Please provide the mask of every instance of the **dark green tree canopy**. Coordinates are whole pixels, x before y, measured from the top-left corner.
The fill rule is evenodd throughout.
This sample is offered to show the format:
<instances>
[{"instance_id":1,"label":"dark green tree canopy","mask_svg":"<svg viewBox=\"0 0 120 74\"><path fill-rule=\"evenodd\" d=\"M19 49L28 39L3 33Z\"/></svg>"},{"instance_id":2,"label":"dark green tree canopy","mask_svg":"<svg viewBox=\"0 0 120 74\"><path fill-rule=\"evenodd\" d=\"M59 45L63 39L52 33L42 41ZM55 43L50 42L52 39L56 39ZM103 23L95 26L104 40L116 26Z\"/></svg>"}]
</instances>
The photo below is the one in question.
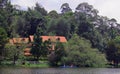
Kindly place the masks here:
<instances>
[{"instance_id":1,"label":"dark green tree canopy","mask_svg":"<svg viewBox=\"0 0 120 74\"><path fill-rule=\"evenodd\" d=\"M65 49L66 51L66 55L68 55L62 58L64 59L62 59L64 63L64 64L68 65L72 65L71 64L76 66L83 67L100 67L104 66L104 65L106 62L105 58L102 53L101 55L98 50L93 48L91 48L91 45L89 41L85 39L80 37L75 34L74 36L73 34L73 36L68 42Z\"/></svg>"},{"instance_id":2,"label":"dark green tree canopy","mask_svg":"<svg viewBox=\"0 0 120 74\"><path fill-rule=\"evenodd\" d=\"M72 12L72 9L70 8L68 3L64 3L63 5L62 3L61 9L62 11L60 12L64 13L68 12Z\"/></svg>"},{"instance_id":3,"label":"dark green tree canopy","mask_svg":"<svg viewBox=\"0 0 120 74\"><path fill-rule=\"evenodd\" d=\"M40 15L46 16L47 15L47 11L41 6L40 5L39 3L36 3L36 7L34 9L38 11L40 13L42 14Z\"/></svg>"},{"instance_id":4,"label":"dark green tree canopy","mask_svg":"<svg viewBox=\"0 0 120 74\"><path fill-rule=\"evenodd\" d=\"M48 13L47 12L44 7L43 7L38 3L35 4L37 5L33 8L27 8L29 9L25 11L19 9L19 4L18 7L14 7L18 5L11 5L11 4L10 0L0 0L0 26L2 29L0 28L0 48L2 48L0 53L2 53L4 46L6 43L7 36L8 38L21 37L28 37L31 35L35 35L35 36L31 52L35 58L39 59L39 57L47 55L47 51L48 45L49 42L42 42L42 39L39 37L44 35L47 36L51 35L54 36L66 36L64 37L68 40L68 44L66 49L71 50L70 53L67 54L67 56L64 56L65 59L70 60L69 64L70 63L78 64L80 66L92 66L95 64L91 63L93 64L90 63L94 61L97 62L101 60L97 59L98 58L102 58L104 61L103 57L97 57L94 59L93 59L95 55L97 56L102 55L98 53L100 52L100 53L106 54L108 61L112 61L111 60L119 64L119 58L118 60L119 55L119 42L118 42L115 40L117 36L120 36L120 24L114 18L110 18L103 16L99 15L97 10L91 5L85 2L79 4L76 8L74 12L73 12L68 3L63 3L60 8L62 13L56 12L58 11L53 10ZM61 59L63 56L61 57L58 56L62 54L60 53L60 54L56 56L59 58L59 61L57 61L57 64L63 64L63 63ZM85 65L83 61L81 61L81 57L85 62L87 58L87 61ZM75 36L75 38L74 38L74 34L77 34L78 37ZM55 51L56 54L58 54L59 52L60 51ZM118 57L115 59L114 58L110 56ZM78 63L78 59L79 61L80 62L84 64L82 64ZM74 58L75 57L77 57L80 56L80 58ZM83 52L85 52L89 55L87 55ZM111 55L111 52L114 52L114 54L112 53ZM117 62L115 61L117 59L118 61ZM68 64L68 61L65 62ZM45 47L46 45L47 47L46 49ZM92 50L95 49L95 51ZM75 59L73 60L72 60L73 58ZM13 49L15 48L10 48ZM87 52L89 51L90 53ZM94 52L96 51L97 53ZM45 55L42 54L44 53Z\"/></svg>"},{"instance_id":5,"label":"dark green tree canopy","mask_svg":"<svg viewBox=\"0 0 120 74\"><path fill-rule=\"evenodd\" d=\"M53 10L54 11L50 11L48 14L49 17L56 19L59 17L59 13L58 15L57 11Z\"/></svg>"},{"instance_id":6,"label":"dark green tree canopy","mask_svg":"<svg viewBox=\"0 0 120 74\"><path fill-rule=\"evenodd\" d=\"M49 51L49 43L51 42L47 41L43 42L42 38L40 37L42 33L42 32L41 28L38 28L35 35L34 36L34 41L32 45L31 51L30 52L38 62L39 58L46 56L47 56L47 55Z\"/></svg>"},{"instance_id":7,"label":"dark green tree canopy","mask_svg":"<svg viewBox=\"0 0 120 74\"><path fill-rule=\"evenodd\" d=\"M7 44L8 40L6 31L2 28L0 26L0 48L1 50L4 46L6 42Z\"/></svg>"},{"instance_id":8,"label":"dark green tree canopy","mask_svg":"<svg viewBox=\"0 0 120 74\"><path fill-rule=\"evenodd\" d=\"M0 63L2 59L1 57L3 57L3 54L5 45L8 41L7 33L6 33L5 29L0 27Z\"/></svg>"},{"instance_id":9,"label":"dark green tree canopy","mask_svg":"<svg viewBox=\"0 0 120 74\"><path fill-rule=\"evenodd\" d=\"M106 49L106 56L108 60L108 61L113 62L112 64L116 67L118 67L118 65L120 62L120 45L119 47L120 43L120 36L115 37L117 38L111 40L111 42L110 40Z\"/></svg>"}]
</instances>

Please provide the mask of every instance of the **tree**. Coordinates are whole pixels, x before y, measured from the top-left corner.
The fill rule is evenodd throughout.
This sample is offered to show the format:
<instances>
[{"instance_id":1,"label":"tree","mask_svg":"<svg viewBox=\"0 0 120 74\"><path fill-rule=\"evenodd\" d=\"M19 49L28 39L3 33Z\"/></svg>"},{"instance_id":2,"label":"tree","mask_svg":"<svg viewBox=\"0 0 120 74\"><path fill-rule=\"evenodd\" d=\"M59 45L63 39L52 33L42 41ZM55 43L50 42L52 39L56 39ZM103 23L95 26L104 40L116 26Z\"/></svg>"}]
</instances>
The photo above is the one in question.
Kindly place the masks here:
<instances>
[{"instance_id":1,"label":"tree","mask_svg":"<svg viewBox=\"0 0 120 74\"><path fill-rule=\"evenodd\" d=\"M102 35L98 28L96 28L94 24L93 24L91 20L85 17L85 14L80 13L76 15L78 15L76 18L78 26L77 29L77 33L78 35L87 39L91 42L93 48L97 48L100 50L98 51L104 52L104 47L105 39L102 38L103 33ZM101 27L103 30L103 27L101 24L102 27Z\"/></svg>"},{"instance_id":2,"label":"tree","mask_svg":"<svg viewBox=\"0 0 120 74\"><path fill-rule=\"evenodd\" d=\"M60 16L59 15L55 10L53 10L49 12L48 15L50 18L56 19Z\"/></svg>"},{"instance_id":3,"label":"tree","mask_svg":"<svg viewBox=\"0 0 120 74\"><path fill-rule=\"evenodd\" d=\"M108 20L108 22L110 27L109 30L110 30L109 33L111 39L114 39L117 35L118 37L118 31L116 27L117 25L117 21L115 19L112 19Z\"/></svg>"},{"instance_id":4,"label":"tree","mask_svg":"<svg viewBox=\"0 0 120 74\"><path fill-rule=\"evenodd\" d=\"M60 12L64 13L68 12L72 12L72 9L70 8L68 3L64 3L64 5L63 3L61 7L62 11Z\"/></svg>"},{"instance_id":5,"label":"tree","mask_svg":"<svg viewBox=\"0 0 120 74\"><path fill-rule=\"evenodd\" d=\"M9 28L11 24L12 20L12 17L13 7L10 2L9 0L0 0L0 27L3 27L6 31L9 37L10 29L11 28Z\"/></svg>"},{"instance_id":6,"label":"tree","mask_svg":"<svg viewBox=\"0 0 120 74\"><path fill-rule=\"evenodd\" d=\"M41 6L40 6L37 2L35 8L34 6L35 10L36 10L40 13L41 13L42 16L46 16L47 15L47 11Z\"/></svg>"},{"instance_id":7,"label":"tree","mask_svg":"<svg viewBox=\"0 0 120 74\"><path fill-rule=\"evenodd\" d=\"M55 33L56 29L55 31L56 27L57 19L50 19L47 23L47 35L56 35L56 31Z\"/></svg>"},{"instance_id":8,"label":"tree","mask_svg":"<svg viewBox=\"0 0 120 74\"><path fill-rule=\"evenodd\" d=\"M0 26L0 62L2 60L4 48L6 43L7 43L8 39L6 31L2 28Z\"/></svg>"},{"instance_id":9,"label":"tree","mask_svg":"<svg viewBox=\"0 0 120 74\"><path fill-rule=\"evenodd\" d=\"M62 65L62 60L63 56L65 56L66 55L64 45L62 43L58 42L57 41L55 48L55 50L50 54L48 59L51 66L58 66Z\"/></svg>"},{"instance_id":10,"label":"tree","mask_svg":"<svg viewBox=\"0 0 120 74\"><path fill-rule=\"evenodd\" d=\"M73 34L73 36L68 42L66 45L65 49L66 51L66 55L63 59L63 63L65 63L67 65L74 65L80 67L101 67L105 65L106 61L105 56L103 54L99 53L100 52L96 49L91 48L91 45L89 41L85 39L80 37L75 34L74 36Z\"/></svg>"},{"instance_id":11,"label":"tree","mask_svg":"<svg viewBox=\"0 0 120 74\"><path fill-rule=\"evenodd\" d=\"M118 36L114 39L113 39L110 41L109 42L107 46L106 50L105 54L106 52L106 57L108 61L112 63L115 67L118 67L118 65L120 62L120 45L119 47L120 43L120 36Z\"/></svg>"},{"instance_id":12,"label":"tree","mask_svg":"<svg viewBox=\"0 0 120 74\"><path fill-rule=\"evenodd\" d=\"M58 21L55 27L55 31L56 35L61 36L66 36L64 37L68 38L70 29L70 27L66 20L61 18L59 19L58 20Z\"/></svg>"},{"instance_id":13,"label":"tree","mask_svg":"<svg viewBox=\"0 0 120 74\"><path fill-rule=\"evenodd\" d=\"M46 33L46 25L45 27L46 20L44 16L42 15L41 14L41 13L36 10L30 9L29 8L28 13L26 13L26 20L27 20L29 25L27 26L29 27L28 32L29 35L34 35L36 32L37 27L40 26L42 28L43 32L42 36L43 35Z\"/></svg>"},{"instance_id":14,"label":"tree","mask_svg":"<svg viewBox=\"0 0 120 74\"><path fill-rule=\"evenodd\" d=\"M11 31L10 35L12 35L9 37L13 38L11 37L15 37L14 33L15 34L16 34L22 37L26 37L27 36L27 32L28 28L26 26L26 20L23 15L19 16L21 15L16 15L14 16L13 17L13 22L12 22L10 27ZM14 28L14 29L13 30L13 28Z\"/></svg>"},{"instance_id":15,"label":"tree","mask_svg":"<svg viewBox=\"0 0 120 74\"><path fill-rule=\"evenodd\" d=\"M4 54L5 58L13 61L14 66L15 65L17 60L19 59L21 61L25 60L24 59L24 50L26 46L26 44L22 43L18 45L16 44L17 45L12 45L8 43L7 45L6 43Z\"/></svg>"},{"instance_id":16,"label":"tree","mask_svg":"<svg viewBox=\"0 0 120 74\"><path fill-rule=\"evenodd\" d=\"M98 12L97 10L92 7L94 6L87 4L89 3L84 2L82 3L80 3L76 8L76 12L80 13L84 13L88 19L88 17L96 17Z\"/></svg>"},{"instance_id":17,"label":"tree","mask_svg":"<svg viewBox=\"0 0 120 74\"><path fill-rule=\"evenodd\" d=\"M35 60L37 60L38 61L40 57L42 57L47 56L49 47L49 42L47 41L43 42L42 38L40 36L42 32L41 28L37 29L37 31L35 35L34 36L34 41L30 52L32 52L30 53L34 56Z\"/></svg>"}]
</instances>

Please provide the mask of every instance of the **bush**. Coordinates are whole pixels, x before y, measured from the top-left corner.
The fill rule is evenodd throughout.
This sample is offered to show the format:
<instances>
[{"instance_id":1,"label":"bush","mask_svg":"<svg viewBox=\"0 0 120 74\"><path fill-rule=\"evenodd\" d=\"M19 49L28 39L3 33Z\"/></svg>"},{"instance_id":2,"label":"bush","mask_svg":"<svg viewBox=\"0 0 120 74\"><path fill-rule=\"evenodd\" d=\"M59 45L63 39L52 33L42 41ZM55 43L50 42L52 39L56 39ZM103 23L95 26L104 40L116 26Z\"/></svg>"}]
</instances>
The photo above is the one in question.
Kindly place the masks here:
<instances>
[{"instance_id":1,"label":"bush","mask_svg":"<svg viewBox=\"0 0 120 74\"><path fill-rule=\"evenodd\" d=\"M91 48L91 45L89 41L84 39L85 38L80 38L76 35L74 35L68 42L66 45L66 54L68 55L62 58L63 64L70 65L72 64L73 65L80 67L101 67L105 66L106 62L105 56L102 54L96 49Z\"/></svg>"}]
</instances>

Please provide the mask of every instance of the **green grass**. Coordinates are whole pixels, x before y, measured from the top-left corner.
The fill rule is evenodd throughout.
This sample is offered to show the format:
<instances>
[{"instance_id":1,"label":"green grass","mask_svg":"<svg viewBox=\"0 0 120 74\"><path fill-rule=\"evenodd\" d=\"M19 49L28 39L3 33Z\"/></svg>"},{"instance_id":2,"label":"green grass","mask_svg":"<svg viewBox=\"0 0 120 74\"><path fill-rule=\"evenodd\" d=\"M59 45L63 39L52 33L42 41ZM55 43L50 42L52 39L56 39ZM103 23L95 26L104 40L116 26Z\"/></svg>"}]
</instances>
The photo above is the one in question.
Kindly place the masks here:
<instances>
[{"instance_id":1,"label":"green grass","mask_svg":"<svg viewBox=\"0 0 120 74\"><path fill-rule=\"evenodd\" d=\"M12 65L0 65L0 68L48 68L51 67L47 64L35 64L23 65L14 65L10 64Z\"/></svg>"},{"instance_id":2,"label":"green grass","mask_svg":"<svg viewBox=\"0 0 120 74\"><path fill-rule=\"evenodd\" d=\"M43 63L39 64L28 64L22 65L22 67L29 68L46 68L50 67L48 63Z\"/></svg>"},{"instance_id":3,"label":"green grass","mask_svg":"<svg viewBox=\"0 0 120 74\"><path fill-rule=\"evenodd\" d=\"M13 65L13 63L8 61L4 61L0 66L0 68L10 68L8 67L13 68L46 68L50 67L47 61L40 61L40 63L36 64L28 63L30 62L25 62L25 64L24 65L20 64L17 64Z\"/></svg>"}]
</instances>

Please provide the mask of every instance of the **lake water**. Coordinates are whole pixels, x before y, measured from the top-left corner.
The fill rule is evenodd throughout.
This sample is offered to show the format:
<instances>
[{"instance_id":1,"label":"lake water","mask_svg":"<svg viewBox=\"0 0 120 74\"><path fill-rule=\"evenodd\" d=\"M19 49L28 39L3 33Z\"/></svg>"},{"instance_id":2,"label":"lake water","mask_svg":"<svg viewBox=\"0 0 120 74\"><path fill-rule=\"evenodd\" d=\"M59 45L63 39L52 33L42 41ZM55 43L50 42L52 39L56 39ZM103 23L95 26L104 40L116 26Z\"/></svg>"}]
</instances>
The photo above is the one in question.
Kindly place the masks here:
<instances>
[{"instance_id":1,"label":"lake water","mask_svg":"<svg viewBox=\"0 0 120 74\"><path fill-rule=\"evenodd\" d=\"M120 74L120 69L118 68L34 68L28 69L30 68L23 68L25 69L21 68L5 68L7 69L3 68L5 69L0 69L0 74Z\"/></svg>"}]
</instances>

